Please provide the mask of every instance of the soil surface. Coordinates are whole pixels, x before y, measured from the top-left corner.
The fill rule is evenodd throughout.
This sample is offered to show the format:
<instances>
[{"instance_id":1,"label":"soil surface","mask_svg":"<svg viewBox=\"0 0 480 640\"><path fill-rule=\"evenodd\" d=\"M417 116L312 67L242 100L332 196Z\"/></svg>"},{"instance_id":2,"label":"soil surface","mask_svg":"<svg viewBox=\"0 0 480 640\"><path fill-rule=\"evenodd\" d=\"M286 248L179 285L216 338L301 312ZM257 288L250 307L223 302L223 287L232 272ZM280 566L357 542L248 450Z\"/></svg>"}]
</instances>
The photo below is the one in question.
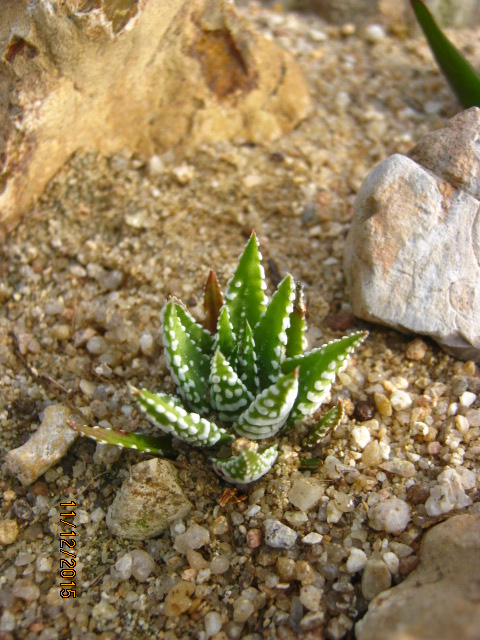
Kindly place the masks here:
<instances>
[{"instance_id":1,"label":"soil surface","mask_svg":"<svg viewBox=\"0 0 480 640\"><path fill-rule=\"evenodd\" d=\"M365 613L371 593L402 580L416 564L416 554L424 530L436 521L425 506L437 477L447 466L475 471L480 445L480 382L475 365L454 360L430 342L361 323L353 318L344 289L342 256L356 193L368 171L392 153L405 153L426 133L443 125L459 108L421 38L395 37L379 30L356 32L353 26L333 27L312 16L276 13L254 6L248 15L256 27L295 53L310 84L314 107L311 117L290 135L266 147L227 143L175 151L145 161L128 155L106 158L87 154L75 156L54 179L42 197L0 249L0 425L0 458L26 441L38 427L46 405L59 402L77 407L86 422L130 431L151 429L135 406L126 384L174 392L161 349L159 312L167 295L177 295L197 318L202 319L202 287L211 267L224 287L253 228L259 236L270 292L287 271L305 285L310 347L365 327L370 333L332 389L330 405L342 397L348 415L346 421L313 452L304 448L305 427L280 439L280 458L269 475L241 490L248 499L222 507L218 502L227 486L213 472L207 457L197 450L180 455L179 479L194 507L187 518L155 540L137 543L112 537L105 525L105 513L132 465L145 458L135 451L106 451L90 440L78 438L62 461L27 488L5 473L0 484L0 521L16 520L19 532L0 551L0 639L183 638L354 638L354 623ZM76 502L76 598L61 599L59 565L60 502ZM409 506L410 520L401 532L374 530L367 514L378 502L394 496ZM295 479L309 475L322 482L325 491L318 505L305 512L293 506L288 496ZM143 582L111 568L132 549L144 549L155 562ZM174 550L174 537L195 522L209 531L210 542L188 557ZM279 549L264 543L264 520L279 519L299 535L292 549ZM455 32L456 43L480 69L480 33ZM370 558L383 558L388 571L379 585L362 585L362 568ZM178 603L180 615L171 615L172 588L178 581L191 583ZM325 462L315 471L299 471L299 457L319 456ZM14 349L14 341L27 364L56 382L45 385L31 375ZM466 491L473 504L480 499L474 488Z\"/></svg>"}]
</instances>

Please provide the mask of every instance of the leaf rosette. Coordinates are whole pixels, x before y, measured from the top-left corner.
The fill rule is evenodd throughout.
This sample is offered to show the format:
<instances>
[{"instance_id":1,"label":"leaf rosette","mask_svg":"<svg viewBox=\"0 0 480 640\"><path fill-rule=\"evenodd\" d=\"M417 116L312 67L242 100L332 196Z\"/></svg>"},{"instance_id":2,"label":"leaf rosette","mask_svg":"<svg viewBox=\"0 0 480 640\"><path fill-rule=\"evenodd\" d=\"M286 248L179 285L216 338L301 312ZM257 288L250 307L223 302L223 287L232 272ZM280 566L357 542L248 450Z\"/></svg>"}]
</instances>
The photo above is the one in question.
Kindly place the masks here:
<instances>
[{"instance_id":1,"label":"leaf rosette","mask_svg":"<svg viewBox=\"0 0 480 640\"><path fill-rule=\"evenodd\" d=\"M279 284L271 300L267 299L265 277L256 235L252 233L223 295L214 272L210 273L205 290L205 324L199 324L178 299L170 298L162 308L162 337L168 369L177 387L177 396L131 388L136 400L150 421L162 431L193 446L211 448L231 443L234 454L228 458L212 457L213 469L231 483L248 483L260 478L272 468L278 455L278 447L275 443L261 448L256 441L268 439L298 424L317 411L328 394L337 374L346 367L350 354L366 338L366 332L356 332L307 352L305 309L302 287L288 273ZM320 431L323 436L338 425L344 412L333 411ZM125 434L116 444L129 447L128 436L132 436L132 447L145 451L137 434ZM99 434L91 427L76 427L86 435L99 439ZM102 441L108 442L108 430L102 429ZM150 451L161 452L162 446L153 447L150 437ZM165 451L172 451L162 441ZM241 440L242 447L234 446Z\"/></svg>"}]
</instances>

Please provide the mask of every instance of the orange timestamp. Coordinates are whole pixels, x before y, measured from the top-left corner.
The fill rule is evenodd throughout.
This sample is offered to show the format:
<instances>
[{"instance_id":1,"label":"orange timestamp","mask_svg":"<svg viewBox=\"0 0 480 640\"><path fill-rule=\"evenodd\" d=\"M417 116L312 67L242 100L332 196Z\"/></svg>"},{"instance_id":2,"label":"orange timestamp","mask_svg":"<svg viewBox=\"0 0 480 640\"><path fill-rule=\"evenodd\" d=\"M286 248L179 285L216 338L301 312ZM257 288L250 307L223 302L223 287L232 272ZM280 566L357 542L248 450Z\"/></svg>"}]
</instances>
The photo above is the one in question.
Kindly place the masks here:
<instances>
[{"instance_id":1,"label":"orange timestamp","mask_svg":"<svg viewBox=\"0 0 480 640\"><path fill-rule=\"evenodd\" d=\"M66 579L71 578L71 582L66 582L60 583L60 597L65 598L76 597L76 582L72 579L76 577L75 565L76 567L76 554L70 550L76 547L75 534L74 530L76 526L73 522L69 522L67 518L73 518L77 515L74 510L60 514L60 523L69 528L60 533L60 553L67 557L60 557L60 575L62 579ZM76 502L60 503L60 507L76 507Z\"/></svg>"}]
</instances>

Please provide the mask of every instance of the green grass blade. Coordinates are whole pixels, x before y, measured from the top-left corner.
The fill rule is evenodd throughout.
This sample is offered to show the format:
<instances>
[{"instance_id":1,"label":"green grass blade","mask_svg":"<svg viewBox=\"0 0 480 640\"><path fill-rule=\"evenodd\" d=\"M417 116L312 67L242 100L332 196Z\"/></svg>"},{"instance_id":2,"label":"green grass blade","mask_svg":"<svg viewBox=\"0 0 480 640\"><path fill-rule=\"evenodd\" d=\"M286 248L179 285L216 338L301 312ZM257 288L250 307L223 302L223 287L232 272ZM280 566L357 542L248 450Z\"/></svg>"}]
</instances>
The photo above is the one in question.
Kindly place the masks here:
<instances>
[{"instance_id":1,"label":"green grass blade","mask_svg":"<svg viewBox=\"0 0 480 640\"><path fill-rule=\"evenodd\" d=\"M462 106L466 109L475 106L480 106L480 77L472 66L444 34L435 21L432 15L422 0L410 0L413 9L434 56L440 68L444 74Z\"/></svg>"}]
</instances>

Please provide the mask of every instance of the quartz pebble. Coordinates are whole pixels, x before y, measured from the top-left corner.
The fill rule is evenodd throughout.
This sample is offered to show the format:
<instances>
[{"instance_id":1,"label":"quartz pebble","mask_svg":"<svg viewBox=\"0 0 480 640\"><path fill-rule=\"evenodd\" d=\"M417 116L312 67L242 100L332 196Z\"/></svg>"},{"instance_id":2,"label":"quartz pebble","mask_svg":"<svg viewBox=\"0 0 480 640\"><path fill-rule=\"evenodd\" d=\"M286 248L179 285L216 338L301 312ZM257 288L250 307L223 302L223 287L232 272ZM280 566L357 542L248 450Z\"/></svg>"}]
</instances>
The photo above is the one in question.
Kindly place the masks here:
<instances>
[{"instance_id":1,"label":"quartz pebble","mask_svg":"<svg viewBox=\"0 0 480 640\"><path fill-rule=\"evenodd\" d=\"M140 549L134 549L130 554L132 561L131 571L133 576L137 581L142 582L146 581L152 572L155 566L154 558L147 552Z\"/></svg>"},{"instance_id":2,"label":"quartz pebble","mask_svg":"<svg viewBox=\"0 0 480 640\"><path fill-rule=\"evenodd\" d=\"M357 445L362 449L363 449L367 446L371 439L371 435L369 429L365 426L357 426L352 429L352 438Z\"/></svg>"},{"instance_id":3,"label":"quartz pebble","mask_svg":"<svg viewBox=\"0 0 480 640\"><path fill-rule=\"evenodd\" d=\"M267 519L265 522L265 538L266 544L273 548L288 549L294 545L298 535L294 530L275 519Z\"/></svg>"},{"instance_id":4,"label":"quartz pebble","mask_svg":"<svg viewBox=\"0 0 480 640\"><path fill-rule=\"evenodd\" d=\"M324 487L317 479L302 477L294 480L288 495L289 502L302 511L307 511L317 505L321 499L324 493Z\"/></svg>"},{"instance_id":5,"label":"quartz pebble","mask_svg":"<svg viewBox=\"0 0 480 640\"><path fill-rule=\"evenodd\" d=\"M79 435L66 424L71 411L65 406L59 404L47 406L41 424L32 437L22 446L8 452L5 459L8 471L17 477L24 486L31 484L64 456L68 449Z\"/></svg>"},{"instance_id":6,"label":"quartz pebble","mask_svg":"<svg viewBox=\"0 0 480 640\"><path fill-rule=\"evenodd\" d=\"M346 567L348 572L353 574L363 570L367 562L367 556L363 550L358 548L352 547L350 551L348 559L346 563Z\"/></svg>"},{"instance_id":7,"label":"quartz pebble","mask_svg":"<svg viewBox=\"0 0 480 640\"><path fill-rule=\"evenodd\" d=\"M429 516L437 516L455 509L461 509L472 504L472 500L465 492L465 488L472 489L475 483L475 475L467 469L463 476L458 473L459 470L448 468L437 476L437 484L432 487L430 491L430 495L425 504L426 511Z\"/></svg>"},{"instance_id":8,"label":"quartz pebble","mask_svg":"<svg viewBox=\"0 0 480 640\"><path fill-rule=\"evenodd\" d=\"M11 544L16 541L19 531L18 526L16 521L12 519L7 519L0 521L0 545L7 545Z\"/></svg>"},{"instance_id":9,"label":"quartz pebble","mask_svg":"<svg viewBox=\"0 0 480 640\"><path fill-rule=\"evenodd\" d=\"M184 533L175 537L174 545L176 550L182 553L186 553L190 549L197 549L205 545L208 545L210 541L210 534L208 530L201 526L195 523L191 524Z\"/></svg>"},{"instance_id":10,"label":"quartz pebble","mask_svg":"<svg viewBox=\"0 0 480 640\"><path fill-rule=\"evenodd\" d=\"M210 564L210 570L213 575L220 575L226 572L230 565L228 557L224 555L219 555L213 557Z\"/></svg>"},{"instance_id":11,"label":"quartz pebble","mask_svg":"<svg viewBox=\"0 0 480 640\"><path fill-rule=\"evenodd\" d=\"M204 617L204 622L205 632L208 638L214 636L221 630L222 624L222 619L219 613L214 611L209 611Z\"/></svg>"},{"instance_id":12,"label":"quartz pebble","mask_svg":"<svg viewBox=\"0 0 480 640\"><path fill-rule=\"evenodd\" d=\"M320 607L323 591L311 584L301 586L299 597L302 605L311 611L318 611Z\"/></svg>"},{"instance_id":13,"label":"quartz pebble","mask_svg":"<svg viewBox=\"0 0 480 640\"><path fill-rule=\"evenodd\" d=\"M364 569L362 577L362 594L367 601L371 600L379 594L389 588L391 584L391 574L386 564L382 559L374 558L370 558L367 562Z\"/></svg>"},{"instance_id":14,"label":"quartz pebble","mask_svg":"<svg viewBox=\"0 0 480 640\"><path fill-rule=\"evenodd\" d=\"M410 520L410 506L404 501L396 497L392 497L378 503L370 509L368 514L370 526L376 530L382 530L388 532L399 532L404 530Z\"/></svg>"},{"instance_id":15,"label":"quartz pebble","mask_svg":"<svg viewBox=\"0 0 480 640\"><path fill-rule=\"evenodd\" d=\"M255 610L253 603L247 598L241 595L234 603L233 610L233 618L234 622L242 623L248 620Z\"/></svg>"}]
</instances>

